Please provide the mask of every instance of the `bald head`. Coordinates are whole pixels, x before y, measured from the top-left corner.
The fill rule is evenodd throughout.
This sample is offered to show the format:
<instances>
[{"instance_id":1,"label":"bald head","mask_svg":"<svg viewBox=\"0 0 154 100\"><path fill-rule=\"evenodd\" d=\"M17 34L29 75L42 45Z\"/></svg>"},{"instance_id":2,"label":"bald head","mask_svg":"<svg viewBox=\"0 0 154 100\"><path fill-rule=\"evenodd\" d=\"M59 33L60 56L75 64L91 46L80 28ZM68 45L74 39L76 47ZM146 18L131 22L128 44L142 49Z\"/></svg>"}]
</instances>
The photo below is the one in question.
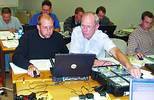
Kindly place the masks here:
<instances>
[{"instance_id":1,"label":"bald head","mask_svg":"<svg viewBox=\"0 0 154 100\"><path fill-rule=\"evenodd\" d=\"M53 32L54 28L54 22L52 17L47 14L43 14L39 16L38 21L37 29L39 30L39 34L41 38L50 38Z\"/></svg>"},{"instance_id":2,"label":"bald head","mask_svg":"<svg viewBox=\"0 0 154 100\"><path fill-rule=\"evenodd\" d=\"M91 12L88 12L84 13L84 14L82 18L82 20L84 20L88 18L90 21L91 19L91 22L95 24L99 24L99 19L97 15L95 13Z\"/></svg>"},{"instance_id":3,"label":"bald head","mask_svg":"<svg viewBox=\"0 0 154 100\"><path fill-rule=\"evenodd\" d=\"M41 25L42 21L43 19L44 21L44 19L49 21L53 23L54 23L54 21L52 17L50 15L46 14L43 14L39 16L38 19L38 25Z\"/></svg>"},{"instance_id":4,"label":"bald head","mask_svg":"<svg viewBox=\"0 0 154 100\"><path fill-rule=\"evenodd\" d=\"M88 12L84 13L84 14L81 21L81 25L83 36L88 39L92 39L91 38L97 29L98 29L99 25L99 19L96 14L95 14L91 12Z\"/></svg>"}]
</instances>

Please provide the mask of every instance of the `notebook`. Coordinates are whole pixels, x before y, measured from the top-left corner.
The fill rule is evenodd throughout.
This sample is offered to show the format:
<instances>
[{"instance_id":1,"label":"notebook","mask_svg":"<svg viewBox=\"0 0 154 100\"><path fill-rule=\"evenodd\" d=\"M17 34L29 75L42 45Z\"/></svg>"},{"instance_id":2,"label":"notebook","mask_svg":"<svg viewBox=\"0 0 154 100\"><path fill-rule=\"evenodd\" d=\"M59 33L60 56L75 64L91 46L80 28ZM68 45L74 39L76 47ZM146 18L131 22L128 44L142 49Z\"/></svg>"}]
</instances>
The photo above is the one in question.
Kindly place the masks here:
<instances>
[{"instance_id":1,"label":"notebook","mask_svg":"<svg viewBox=\"0 0 154 100\"><path fill-rule=\"evenodd\" d=\"M129 96L129 100L152 100L154 97L154 79L132 79L130 82L130 88L129 92L130 90Z\"/></svg>"},{"instance_id":2,"label":"notebook","mask_svg":"<svg viewBox=\"0 0 154 100\"><path fill-rule=\"evenodd\" d=\"M97 29L102 30L102 32L106 33L110 38L113 38L114 37L113 34L117 26L115 25L111 25L113 26L99 26L99 28Z\"/></svg>"},{"instance_id":3,"label":"notebook","mask_svg":"<svg viewBox=\"0 0 154 100\"><path fill-rule=\"evenodd\" d=\"M52 69L53 81L59 82L57 81L73 80L84 80L88 79L88 77L91 73L92 68L95 57L95 54L56 54L55 56L55 60L54 67Z\"/></svg>"}]
</instances>

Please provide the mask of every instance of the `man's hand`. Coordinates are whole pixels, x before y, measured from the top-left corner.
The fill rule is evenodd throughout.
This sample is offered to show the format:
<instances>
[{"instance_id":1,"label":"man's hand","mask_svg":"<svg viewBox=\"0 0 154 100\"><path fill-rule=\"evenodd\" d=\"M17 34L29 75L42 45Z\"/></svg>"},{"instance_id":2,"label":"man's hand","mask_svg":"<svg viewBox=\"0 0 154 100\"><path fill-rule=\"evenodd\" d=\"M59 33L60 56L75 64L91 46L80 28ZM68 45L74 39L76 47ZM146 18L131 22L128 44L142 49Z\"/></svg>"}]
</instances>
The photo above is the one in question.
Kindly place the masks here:
<instances>
[{"instance_id":1,"label":"man's hand","mask_svg":"<svg viewBox=\"0 0 154 100\"><path fill-rule=\"evenodd\" d=\"M103 60L95 60L94 62L94 66L103 66L112 65L112 62Z\"/></svg>"},{"instance_id":2,"label":"man's hand","mask_svg":"<svg viewBox=\"0 0 154 100\"><path fill-rule=\"evenodd\" d=\"M31 75L29 76L34 77L34 73L33 73L35 70L38 76L40 73L36 67L32 64L28 66L28 75Z\"/></svg>"},{"instance_id":3,"label":"man's hand","mask_svg":"<svg viewBox=\"0 0 154 100\"><path fill-rule=\"evenodd\" d=\"M137 58L139 59L143 59L144 55L142 52L137 52L139 53L136 53Z\"/></svg>"},{"instance_id":4,"label":"man's hand","mask_svg":"<svg viewBox=\"0 0 154 100\"><path fill-rule=\"evenodd\" d=\"M128 68L128 70L132 76L136 78L140 78L141 76L141 70L137 68Z\"/></svg>"}]
</instances>

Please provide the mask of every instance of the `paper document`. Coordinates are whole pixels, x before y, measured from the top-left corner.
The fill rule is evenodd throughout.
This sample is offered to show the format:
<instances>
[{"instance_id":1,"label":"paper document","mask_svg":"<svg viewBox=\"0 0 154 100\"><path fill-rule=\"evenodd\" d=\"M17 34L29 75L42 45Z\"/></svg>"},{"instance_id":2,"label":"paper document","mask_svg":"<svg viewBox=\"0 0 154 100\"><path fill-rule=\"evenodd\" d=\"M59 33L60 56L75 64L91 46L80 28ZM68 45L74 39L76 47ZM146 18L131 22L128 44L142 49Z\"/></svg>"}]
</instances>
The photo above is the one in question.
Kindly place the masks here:
<instances>
[{"instance_id":1,"label":"paper document","mask_svg":"<svg viewBox=\"0 0 154 100\"><path fill-rule=\"evenodd\" d=\"M30 60L30 64L31 63L39 69L37 70L50 70L50 67L52 67L51 63L49 59L39 59L37 60Z\"/></svg>"},{"instance_id":2,"label":"paper document","mask_svg":"<svg viewBox=\"0 0 154 100\"><path fill-rule=\"evenodd\" d=\"M16 74L20 74L27 73L27 70L24 69L19 67L12 63L10 63L10 65L15 75Z\"/></svg>"},{"instance_id":3,"label":"paper document","mask_svg":"<svg viewBox=\"0 0 154 100\"><path fill-rule=\"evenodd\" d=\"M141 69L141 73L143 73L143 77L142 75L143 79L154 79L154 76L150 73L152 72Z\"/></svg>"},{"instance_id":4,"label":"paper document","mask_svg":"<svg viewBox=\"0 0 154 100\"><path fill-rule=\"evenodd\" d=\"M19 42L18 40L6 40L1 42L4 44L2 45L8 48L16 48L18 46Z\"/></svg>"},{"instance_id":5,"label":"paper document","mask_svg":"<svg viewBox=\"0 0 154 100\"><path fill-rule=\"evenodd\" d=\"M3 39L5 40L10 39L18 39L18 33L12 33L8 31L0 31L0 39L4 40Z\"/></svg>"},{"instance_id":6,"label":"paper document","mask_svg":"<svg viewBox=\"0 0 154 100\"><path fill-rule=\"evenodd\" d=\"M40 59L38 60L30 60L30 64L31 63L39 69L37 70L50 70L50 66L51 68L52 66L49 59ZM27 70L24 69L19 67L12 63L10 63L10 65L14 73L14 74L18 74L27 73Z\"/></svg>"}]
</instances>

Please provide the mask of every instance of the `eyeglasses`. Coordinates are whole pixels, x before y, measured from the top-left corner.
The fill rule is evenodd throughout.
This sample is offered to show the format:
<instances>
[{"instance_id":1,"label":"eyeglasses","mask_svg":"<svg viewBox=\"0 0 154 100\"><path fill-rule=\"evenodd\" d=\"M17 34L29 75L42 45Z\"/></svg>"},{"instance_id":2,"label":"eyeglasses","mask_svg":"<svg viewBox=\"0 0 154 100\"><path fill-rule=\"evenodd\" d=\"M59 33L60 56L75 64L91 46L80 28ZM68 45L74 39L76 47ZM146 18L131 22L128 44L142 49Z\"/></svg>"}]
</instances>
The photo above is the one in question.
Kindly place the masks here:
<instances>
[{"instance_id":1,"label":"eyeglasses","mask_svg":"<svg viewBox=\"0 0 154 100\"><path fill-rule=\"evenodd\" d=\"M48 31L53 29L55 27L53 26L40 26L42 29Z\"/></svg>"},{"instance_id":2,"label":"eyeglasses","mask_svg":"<svg viewBox=\"0 0 154 100\"><path fill-rule=\"evenodd\" d=\"M88 31L92 30L95 26L94 24L93 26L87 25L81 25L81 29L87 29Z\"/></svg>"}]
</instances>

